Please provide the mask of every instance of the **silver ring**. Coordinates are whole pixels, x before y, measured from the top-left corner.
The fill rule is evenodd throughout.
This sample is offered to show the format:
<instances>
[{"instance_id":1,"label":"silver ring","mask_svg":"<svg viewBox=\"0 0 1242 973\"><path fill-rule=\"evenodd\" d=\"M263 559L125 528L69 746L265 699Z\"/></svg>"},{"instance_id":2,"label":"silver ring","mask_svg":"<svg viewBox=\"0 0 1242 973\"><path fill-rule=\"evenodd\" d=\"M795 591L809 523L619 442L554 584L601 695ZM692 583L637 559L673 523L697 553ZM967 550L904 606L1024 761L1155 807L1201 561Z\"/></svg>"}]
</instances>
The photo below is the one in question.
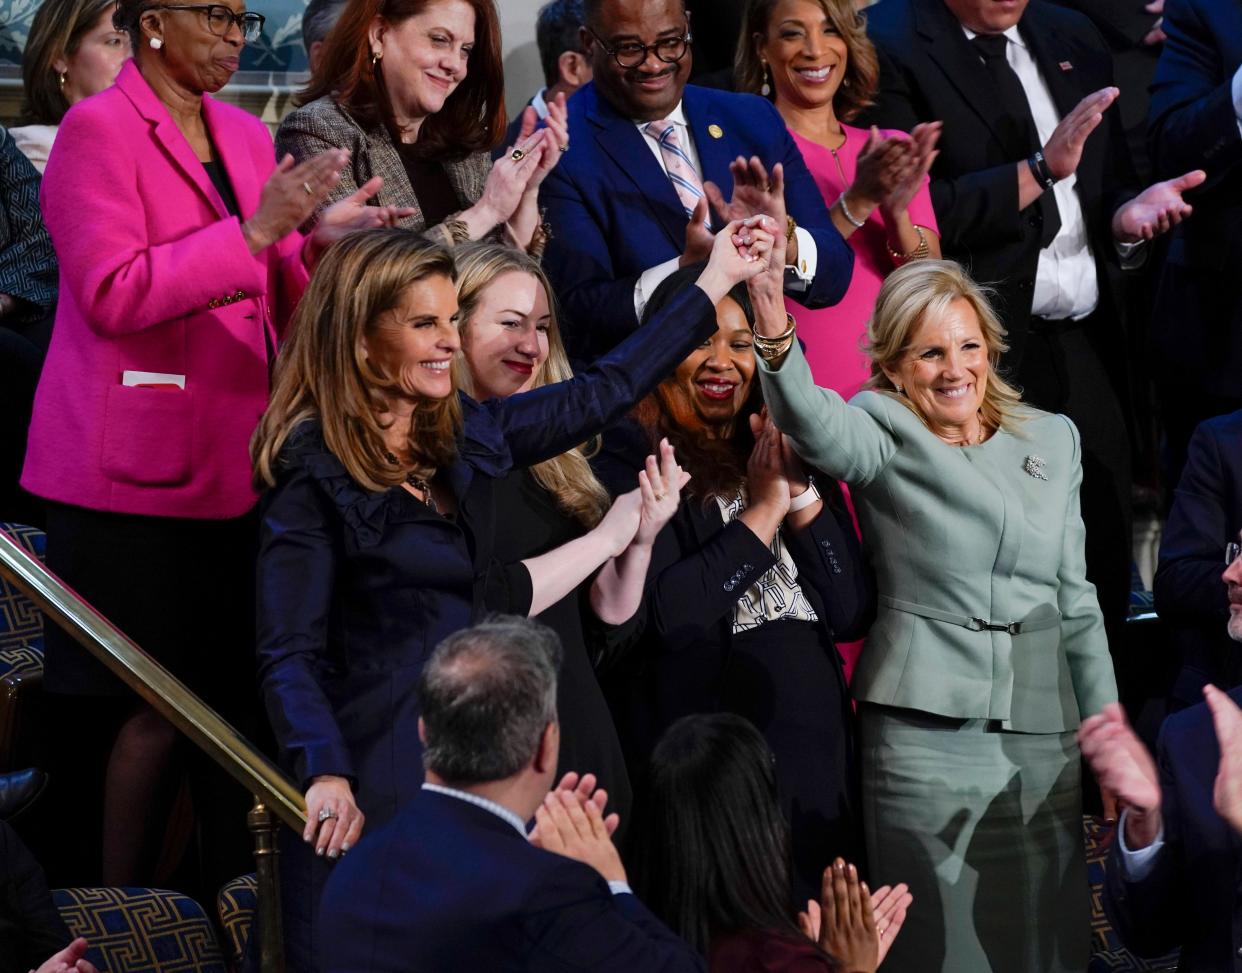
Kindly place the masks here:
<instances>
[{"instance_id":1,"label":"silver ring","mask_svg":"<svg viewBox=\"0 0 1242 973\"><path fill-rule=\"evenodd\" d=\"M303 182L302 187L308 196L314 196L314 191L309 183L310 182Z\"/></svg>"},{"instance_id":2,"label":"silver ring","mask_svg":"<svg viewBox=\"0 0 1242 973\"><path fill-rule=\"evenodd\" d=\"M325 807L320 809L318 816L319 823L323 823L324 821L337 818L338 816L336 812L328 807Z\"/></svg>"}]
</instances>

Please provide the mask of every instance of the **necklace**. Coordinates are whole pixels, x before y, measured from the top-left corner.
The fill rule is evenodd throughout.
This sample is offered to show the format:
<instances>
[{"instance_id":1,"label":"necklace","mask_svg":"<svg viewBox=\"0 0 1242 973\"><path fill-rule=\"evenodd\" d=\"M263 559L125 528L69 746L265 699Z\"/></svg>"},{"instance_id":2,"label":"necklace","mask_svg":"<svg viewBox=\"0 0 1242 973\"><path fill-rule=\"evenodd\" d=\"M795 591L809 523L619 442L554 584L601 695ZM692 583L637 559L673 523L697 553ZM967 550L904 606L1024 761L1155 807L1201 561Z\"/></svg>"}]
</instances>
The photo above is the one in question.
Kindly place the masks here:
<instances>
[{"instance_id":1,"label":"necklace","mask_svg":"<svg viewBox=\"0 0 1242 973\"><path fill-rule=\"evenodd\" d=\"M433 513L440 513L439 508L431 491L429 479L419 476L417 472L411 470L405 474L405 481L409 486L423 495L423 502L430 508ZM390 452L386 452L385 456L388 462L394 465L399 465L398 458ZM434 477L434 470L432 475Z\"/></svg>"}]
</instances>

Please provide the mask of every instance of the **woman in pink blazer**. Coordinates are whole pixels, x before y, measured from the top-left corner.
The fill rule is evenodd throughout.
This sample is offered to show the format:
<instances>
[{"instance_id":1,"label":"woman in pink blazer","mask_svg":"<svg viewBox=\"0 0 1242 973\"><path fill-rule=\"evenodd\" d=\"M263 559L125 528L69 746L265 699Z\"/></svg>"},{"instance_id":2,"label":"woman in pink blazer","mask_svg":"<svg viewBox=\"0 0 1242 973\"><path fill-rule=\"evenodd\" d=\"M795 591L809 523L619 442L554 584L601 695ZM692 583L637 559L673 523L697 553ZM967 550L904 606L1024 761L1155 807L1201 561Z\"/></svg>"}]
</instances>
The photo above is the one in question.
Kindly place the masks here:
<instances>
[{"instance_id":1,"label":"woman in pink blazer","mask_svg":"<svg viewBox=\"0 0 1242 973\"><path fill-rule=\"evenodd\" d=\"M61 126L42 184L42 209L60 262L62 295L34 408L22 484L48 503L48 559L53 571L244 731L253 730L253 566L255 535L247 443L267 403L269 370L279 338L320 250L351 229L394 223L403 212L365 205L380 187L378 178L335 206L309 239L295 231L335 186L349 154L330 151L296 166L289 157L276 166L270 136L260 120L210 98L236 70L242 45L260 35L263 19L238 0L212 4L120 0L114 24L131 35L135 54L111 88L72 107ZM76 731L63 748L67 772L52 775L73 786L76 825L56 832L80 835L84 846L67 849L65 858L85 863L80 880L145 885L163 836L168 774L176 740L172 728L55 628L46 643L45 685L76 718L51 720ZM204 856L223 870L245 867L244 802L224 822L238 840ZM102 875L96 829L82 827L82 795L103 794ZM103 771L102 780L83 779L84 766ZM199 801L200 820L214 815Z\"/></svg>"}]
</instances>

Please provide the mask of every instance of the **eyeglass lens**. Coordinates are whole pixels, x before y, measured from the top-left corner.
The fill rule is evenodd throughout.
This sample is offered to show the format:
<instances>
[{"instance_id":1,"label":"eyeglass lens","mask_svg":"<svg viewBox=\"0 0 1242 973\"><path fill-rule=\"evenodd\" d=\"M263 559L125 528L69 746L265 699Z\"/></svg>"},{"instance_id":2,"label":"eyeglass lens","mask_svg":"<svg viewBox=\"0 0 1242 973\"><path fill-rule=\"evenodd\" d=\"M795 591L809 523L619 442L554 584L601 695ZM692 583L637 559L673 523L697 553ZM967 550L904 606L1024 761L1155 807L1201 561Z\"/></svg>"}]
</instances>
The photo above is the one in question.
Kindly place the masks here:
<instances>
[{"instance_id":1,"label":"eyeglass lens","mask_svg":"<svg viewBox=\"0 0 1242 973\"><path fill-rule=\"evenodd\" d=\"M684 37L663 39L651 45L644 45L635 43L623 44L614 49L613 53L619 65L623 67L634 67L640 65L646 58L648 50L653 51L658 59L667 63L676 63L684 56L686 49L686 41Z\"/></svg>"}]
</instances>

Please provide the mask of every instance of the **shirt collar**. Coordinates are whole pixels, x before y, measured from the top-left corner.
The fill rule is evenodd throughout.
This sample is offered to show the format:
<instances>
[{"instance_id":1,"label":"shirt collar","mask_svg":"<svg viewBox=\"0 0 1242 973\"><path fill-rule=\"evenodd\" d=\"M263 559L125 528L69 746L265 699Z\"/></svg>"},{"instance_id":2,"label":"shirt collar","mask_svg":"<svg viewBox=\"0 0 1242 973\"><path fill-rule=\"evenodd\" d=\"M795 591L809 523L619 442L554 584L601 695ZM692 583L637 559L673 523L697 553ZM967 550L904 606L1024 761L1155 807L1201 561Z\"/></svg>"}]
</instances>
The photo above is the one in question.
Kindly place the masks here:
<instances>
[{"instance_id":1,"label":"shirt collar","mask_svg":"<svg viewBox=\"0 0 1242 973\"><path fill-rule=\"evenodd\" d=\"M527 838L525 823L511 810L497 803L477 795L457 789L430 783L422 783L422 790L440 794L458 799L487 811L504 820L514 827L523 839Z\"/></svg>"},{"instance_id":2,"label":"shirt collar","mask_svg":"<svg viewBox=\"0 0 1242 973\"><path fill-rule=\"evenodd\" d=\"M1003 32L1004 36L1011 42L1024 49L1028 48L1021 35L1016 24ZM974 37L978 36L977 33L962 25L962 29L968 40L972 40Z\"/></svg>"},{"instance_id":3,"label":"shirt collar","mask_svg":"<svg viewBox=\"0 0 1242 973\"><path fill-rule=\"evenodd\" d=\"M688 128L688 122L685 115L683 101L679 101L673 110L664 119L672 122L676 125L682 128ZM634 123L641 131L648 123L648 121L635 121Z\"/></svg>"},{"instance_id":4,"label":"shirt collar","mask_svg":"<svg viewBox=\"0 0 1242 973\"><path fill-rule=\"evenodd\" d=\"M531 106L535 108L539 119L545 119L548 114L548 107L545 97L547 91L546 87L540 89L533 97L530 102Z\"/></svg>"}]
</instances>

